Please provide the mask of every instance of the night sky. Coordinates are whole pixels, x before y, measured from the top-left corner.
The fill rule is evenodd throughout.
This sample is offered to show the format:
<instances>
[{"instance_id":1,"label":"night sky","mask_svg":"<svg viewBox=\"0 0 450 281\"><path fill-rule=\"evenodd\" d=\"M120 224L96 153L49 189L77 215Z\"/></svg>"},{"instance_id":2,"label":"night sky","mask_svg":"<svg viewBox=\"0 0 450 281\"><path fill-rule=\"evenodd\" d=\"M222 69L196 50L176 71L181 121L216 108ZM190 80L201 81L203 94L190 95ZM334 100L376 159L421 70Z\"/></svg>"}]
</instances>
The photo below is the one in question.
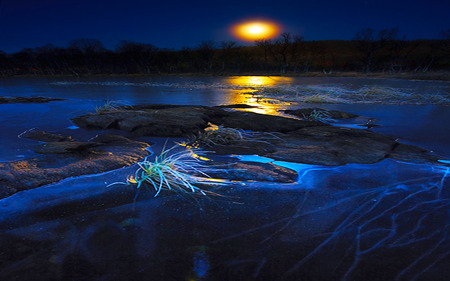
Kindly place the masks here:
<instances>
[{"instance_id":1,"label":"night sky","mask_svg":"<svg viewBox=\"0 0 450 281\"><path fill-rule=\"evenodd\" d=\"M213 40L217 42L233 40L243 44L229 34L228 29L233 23L249 18L270 19L281 24L284 31L304 36L306 40L317 40L336 39L351 40L357 31L366 28L380 29L398 27L400 35L405 35L407 39L428 38L439 38L439 31L450 29L450 0L349 0L343 1L321 0L310 1L294 0L259 1L231 0L227 1L165 0L152 1L143 0L0 0L0 50L9 53L19 51L24 48L42 46L48 43L65 48L69 40L81 38L90 38L99 39L107 48L112 49L122 40L153 44L157 47L178 49L182 47L195 47L202 40Z\"/></svg>"}]
</instances>

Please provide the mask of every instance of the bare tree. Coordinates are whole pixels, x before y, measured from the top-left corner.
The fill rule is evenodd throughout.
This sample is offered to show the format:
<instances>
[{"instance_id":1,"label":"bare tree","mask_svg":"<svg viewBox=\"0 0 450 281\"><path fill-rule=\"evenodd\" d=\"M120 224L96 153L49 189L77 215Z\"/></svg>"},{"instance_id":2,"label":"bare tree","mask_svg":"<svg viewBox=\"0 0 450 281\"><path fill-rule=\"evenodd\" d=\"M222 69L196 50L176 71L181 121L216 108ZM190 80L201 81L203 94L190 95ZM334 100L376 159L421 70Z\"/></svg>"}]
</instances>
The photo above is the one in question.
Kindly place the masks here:
<instances>
[{"instance_id":1,"label":"bare tree","mask_svg":"<svg viewBox=\"0 0 450 281\"><path fill-rule=\"evenodd\" d=\"M122 56L124 60L123 67L126 67L125 72L151 73L153 67L157 72L161 72L157 68L155 61L155 57L157 56L158 48L150 44L145 44L122 40L116 48L116 52Z\"/></svg>"},{"instance_id":2,"label":"bare tree","mask_svg":"<svg viewBox=\"0 0 450 281\"><path fill-rule=\"evenodd\" d=\"M77 39L69 41L69 46L68 48L73 50L77 50L84 54L92 54L97 53L104 52L106 49L100 41L96 39L90 39L80 38L82 39Z\"/></svg>"},{"instance_id":3,"label":"bare tree","mask_svg":"<svg viewBox=\"0 0 450 281\"><path fill-rule=\"evenodd\" d=\"M261 39L255 41L256 46L260 47L263 51L264 65L263 67L266 72L268 70L269 62L269 55L270 57L273 53L274 44L273 44L272 40L268 39Z\"/></svg>"},{"instance_id":4,"label":"bare tree","mask_svg":"<svg viewBox=\"0 0 450 281\"><path fill-rule=\"evenodd\" d=\"M197 46L196 51L199 60L198 63L199 63L198 67L205 72L210 73L213 71L213 66L215 51L216 53L215 45L214 41L208 40L206 41L201 41L199 45Z\"/></svg>"},{"instance_id":5,"label":"bare tree","mask_svg":"<svg viewBox=\"0 0 450 281\"><path fill-rule=\"evenodd\" d=\"M363 55L363 60L362 58L363 66L363 72L367 73L371 72L376 54L384 47L386 46L387 42L394 40L397 36L398 32L398 28L386 29L381 30L377 33L374 29L368 28L363 29L356 33L354 39L357 43L357 47Z\"/></svg>"}]
</instances>

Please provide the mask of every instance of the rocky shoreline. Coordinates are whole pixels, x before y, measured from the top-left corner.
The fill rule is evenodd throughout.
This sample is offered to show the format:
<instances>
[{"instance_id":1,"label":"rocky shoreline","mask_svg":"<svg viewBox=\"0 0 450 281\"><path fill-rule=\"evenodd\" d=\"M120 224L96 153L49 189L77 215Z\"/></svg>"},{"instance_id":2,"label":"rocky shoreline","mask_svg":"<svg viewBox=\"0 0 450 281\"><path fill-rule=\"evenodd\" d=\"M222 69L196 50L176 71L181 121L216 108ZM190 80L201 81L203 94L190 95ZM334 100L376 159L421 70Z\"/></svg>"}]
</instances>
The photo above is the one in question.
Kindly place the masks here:
<instances>
[{"instance_id":1,"label":"rocky shoreline","mask_svg":"<svg viewBox=\"0 0 450 281\"><path fill-rule=\"evenodd\" d=\"M367 164L379 162L387 158L413 163L446 165L438 162L438 156L422 148L397 142L393 137L378 134L366 129L356 129L333 126L310 117L312 112L318 112L334 119L356 118L356 115L343 112L318 109L306 109L284 112L302 119L267 115L233 110L233 108L242 108L242 105L234 105L211 107L201 106L185 106L150 104L115 108L108 111L80 116L72 119L77 126L89 130L117 130L126 135L103 134L86 142L75 141L71 136L63 136L37 130L30 130L20 136L45 143L37 143L35 151L39 156L19 161L0 163L0 197L4 198L22 190L30 189L62 180L69 177L99 173L131 165L149 155L147 149L151 144L132 139L143 136L152 137L185 138L187 144L195 142L195 138L213 124L225 128L242 132L243 137L222 142L199 143L195 145L213 155L258 155L281 161L316 165L335 166L352 163ZM212 176L229 180L250 180L274 182L295 182L297 176L294 171L268 163L239 162L227 164L226 168L216 170Z\"/></svg>"}]
</instances>

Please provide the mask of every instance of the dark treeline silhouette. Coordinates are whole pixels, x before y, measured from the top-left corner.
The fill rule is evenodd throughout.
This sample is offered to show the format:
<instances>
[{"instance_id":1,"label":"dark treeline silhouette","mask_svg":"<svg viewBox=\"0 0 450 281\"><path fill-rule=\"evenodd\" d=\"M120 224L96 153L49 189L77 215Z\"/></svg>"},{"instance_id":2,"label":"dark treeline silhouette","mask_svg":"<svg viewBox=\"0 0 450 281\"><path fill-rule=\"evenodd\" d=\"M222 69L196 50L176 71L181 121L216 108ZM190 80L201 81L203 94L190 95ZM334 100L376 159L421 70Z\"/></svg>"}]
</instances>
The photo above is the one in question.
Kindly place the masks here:
<instances>
[{"instance_id":1,"label":"dark treeline silhouette","mask_svg":"<svg viewBox=\"0 0 450 281\"><path fill-rule=\"evenodd\" d=\"M396 28L377 31L369 28L359 31L351 41L335 40L313 41L305 41L303 37L284 32L277 39L256 41L254 46L239 46L233 41L218 43L211 41L203 41L196 47L178 50L162 49L149 44L126 41L121 41L113 51L106 49L100 41L95 39L77 39L69 42L68 47L64 48L48 45L11 54L0 52L0 76L25 75L72 75L121 74L170 74L183 73L223 75L232 74L297 74L313 72L322 72L329 75L335 72L360 72L364 73L379 72L385 73L447 71L450 69L450 30L441 31L441 39L408 40L400 37Z\"/></svg>"}]
</instances>

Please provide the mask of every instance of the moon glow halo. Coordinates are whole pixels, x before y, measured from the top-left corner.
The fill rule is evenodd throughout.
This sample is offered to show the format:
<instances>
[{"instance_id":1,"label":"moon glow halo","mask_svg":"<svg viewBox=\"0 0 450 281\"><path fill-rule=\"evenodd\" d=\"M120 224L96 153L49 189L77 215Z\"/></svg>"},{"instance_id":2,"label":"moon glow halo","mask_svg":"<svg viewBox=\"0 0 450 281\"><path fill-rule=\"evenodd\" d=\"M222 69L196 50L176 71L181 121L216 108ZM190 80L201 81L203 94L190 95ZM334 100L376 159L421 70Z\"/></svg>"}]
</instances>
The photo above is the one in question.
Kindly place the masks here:
<instances>
[{"instance_id":1,"label":"moon glow halo","mask_svg":"<svg viewBox=\"0 0 450 281\"><path fill-rule=\"evenodd\" d=\"M270 39L274 37L279 34L280 30L280 25L270 21L254 20L256 21L250 21L242 22L232 26L231 31L234 36L242 40L247 41L252 41L264 39Z\"/></svg>"}]
</instances>

